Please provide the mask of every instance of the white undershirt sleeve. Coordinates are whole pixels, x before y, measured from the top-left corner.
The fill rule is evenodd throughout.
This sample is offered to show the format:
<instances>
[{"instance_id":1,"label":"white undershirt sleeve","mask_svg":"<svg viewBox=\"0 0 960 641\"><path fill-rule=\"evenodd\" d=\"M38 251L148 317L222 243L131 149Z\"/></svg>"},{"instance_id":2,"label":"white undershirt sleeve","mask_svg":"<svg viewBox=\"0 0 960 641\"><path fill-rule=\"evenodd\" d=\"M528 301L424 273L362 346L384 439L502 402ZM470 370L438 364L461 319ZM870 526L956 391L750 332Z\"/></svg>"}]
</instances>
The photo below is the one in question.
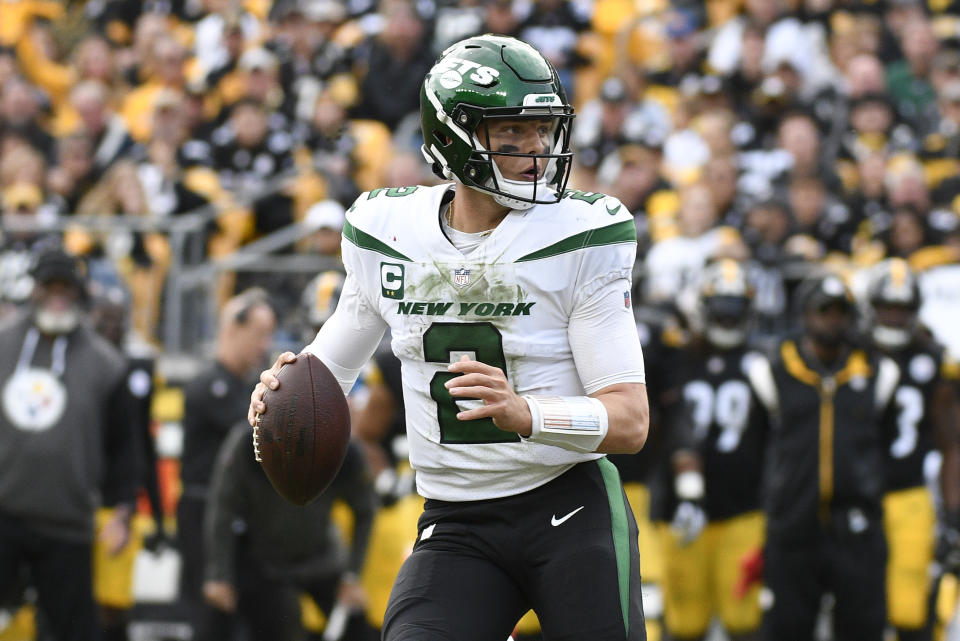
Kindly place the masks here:
<instances>
[{"instance_id":1,"label":"white undershirt sleeve","mask_svg":"<svg viewBox=\"0 0 960 641\"><path fill-rule=\"evenodd\" d=\"M378 310L369 303L360 291L356 277L348 272L336 310L324 324L313 341L302 350L319 357L336 378L346 395L352 389L361 370L371 357L379 344L387 327Z\"/></svg>"},{"instance_id":2,"label":"white undershirt sleeve","mask_svg":"<svg viewBox=\"0 0 960 641\"><path fill-rule=\"evenodd\" d=\"M615 278L578 302L570 318L568 329L568 336L575 363L585 392L589 395L615 383L645 383L645 373L642 350L629 298L630 282L627 278Z\"/></svg>"}]
</instances>

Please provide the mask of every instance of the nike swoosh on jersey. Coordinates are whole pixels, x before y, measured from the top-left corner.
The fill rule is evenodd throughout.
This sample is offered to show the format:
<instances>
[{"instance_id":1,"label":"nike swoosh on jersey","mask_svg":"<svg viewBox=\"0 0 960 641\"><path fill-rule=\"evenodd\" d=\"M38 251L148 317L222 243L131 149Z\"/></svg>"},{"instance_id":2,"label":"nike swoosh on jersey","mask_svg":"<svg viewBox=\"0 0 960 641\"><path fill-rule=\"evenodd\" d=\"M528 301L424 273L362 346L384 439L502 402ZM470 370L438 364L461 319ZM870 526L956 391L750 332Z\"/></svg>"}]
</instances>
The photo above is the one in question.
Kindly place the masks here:
<instances>
[{"instance_id":1,"label":"nike swoosh on jersey","mask_svg":"<svg viewBox=\"0 0 960 641\"><path fill-rule=\"evenodd\" d=\"M580 506L562 517L558 519L554 513L551 519L551 525L555 527L561 525L577 513L582 510L586 506Z\"/></svg>"},{"instance_id":2,"label":"nike swoosh on jersey","mask_svg":"<svg viewBox=\"0 0 960 641\"><path fill-rule=\"evenodd\" d=\"M613 215L614 215L620 210L621 206L619 203L617 206L611 209L611 207L607 205L605 206L608 214L612 216Z\"/></svg>"}]
</instances>

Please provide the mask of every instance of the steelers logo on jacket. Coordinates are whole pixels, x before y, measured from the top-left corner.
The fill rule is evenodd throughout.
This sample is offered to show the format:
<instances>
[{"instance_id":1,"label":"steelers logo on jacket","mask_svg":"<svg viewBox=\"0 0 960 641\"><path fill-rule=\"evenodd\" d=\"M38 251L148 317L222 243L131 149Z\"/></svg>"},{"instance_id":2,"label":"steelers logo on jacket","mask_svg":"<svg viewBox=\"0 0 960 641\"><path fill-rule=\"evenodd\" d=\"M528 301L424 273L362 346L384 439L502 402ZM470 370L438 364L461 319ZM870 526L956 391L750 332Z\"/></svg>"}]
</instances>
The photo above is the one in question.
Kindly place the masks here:
<instances>
[{"instance_id":1,"label":"steelers logo on jacket","mask_svg":"<svg viewBox=\"0 0 960 641\"><path fill-rule=\"evenodd\" d=\"M67 399L66 389L59 379L46 369L34 368L25 368L13 374L4 386L2 400L4 412L11 424L21 430L31 432L40 432L51 428L59 421L65 410Z\"/></svg>"}]
</instances>

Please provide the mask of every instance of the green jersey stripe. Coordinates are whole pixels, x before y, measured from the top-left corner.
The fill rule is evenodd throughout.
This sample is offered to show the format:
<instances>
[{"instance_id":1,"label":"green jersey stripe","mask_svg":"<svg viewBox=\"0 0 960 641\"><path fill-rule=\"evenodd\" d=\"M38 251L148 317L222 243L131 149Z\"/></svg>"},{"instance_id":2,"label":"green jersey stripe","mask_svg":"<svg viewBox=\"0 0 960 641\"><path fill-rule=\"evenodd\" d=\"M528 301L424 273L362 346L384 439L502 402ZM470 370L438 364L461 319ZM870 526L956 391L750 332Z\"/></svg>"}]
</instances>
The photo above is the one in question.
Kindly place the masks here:
<instances>
[{"instance_id":1,"label":"green jersey stripe","mask_svg":"<svg viewBox=\"0 0 960 641\"><path fill-rule=\"evenodd\" d=\"M410 258L398 252L374 237L353 226L349 221L345 221L342 233L344 237L359 248L370 250L395 259L410 262L414 262Z\"/></svg>"},{"instance_id":2,"label":"green jersey stripe","mask_svg":"<svg viewBox=\"0 0 960 641\"><path fill-rule=\"evenodd\" d=\"M569 237L517 259L515 262L524 262L546 258L593 246L600 246L621 243L636 242L636 228L633 220L631 219L600 228L586 231Z\"/></svg>"},{"instance_id":3,"label":"green jersey stripe","mask_svg":"<svg viewBox=\"0 0 960 641\"><path fill-rule=\"evenodd\" d=\"M625 629L625 635L629 636L630 562L630 551L629 528L621 481L617 469L605 456L597 461L604 482L610 509L613 539L618 573L618 579L621 607Z\"/></svg>"}]
</instances>

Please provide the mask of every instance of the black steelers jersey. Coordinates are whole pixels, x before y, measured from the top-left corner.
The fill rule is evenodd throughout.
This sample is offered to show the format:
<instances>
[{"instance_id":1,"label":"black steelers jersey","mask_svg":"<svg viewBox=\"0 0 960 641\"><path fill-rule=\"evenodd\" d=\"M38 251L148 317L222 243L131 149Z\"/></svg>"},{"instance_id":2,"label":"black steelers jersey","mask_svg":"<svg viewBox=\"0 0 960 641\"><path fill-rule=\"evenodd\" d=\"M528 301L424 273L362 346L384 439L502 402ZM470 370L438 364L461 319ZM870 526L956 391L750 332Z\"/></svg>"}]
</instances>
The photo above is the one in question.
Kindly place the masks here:
<instances>
[{"instance_id":1,"label":"black steelers jersey","mask_svg":"<svg viewBox=\"0 0 960 641\"><path fill-rule=\"evenodd\" d=\"M757 402L752 394L747 372L751 359L759 357L757 353L745 347L726 351L688 351L678 366L683 382L681 387L684 406L687 410L693 441L702 461L706 492L705 505L710 520L722 520L759 508L763 453L765 445L765 423L757 419Z\"/></svg>"},{"instance_id":2,"label":"black steelers jersey","mask_svg":"<svg viewBox=\"0 0 960 641\"><path fill-rule=\"evenodd\" d=\"M893 402L896 419L896 430L891 436L886 464L887 489L892 491L924 485L924 460L935 446L933 408L935 390L945 381L956 382L960 377L960 363L951 358L943 347L932 341L917 341L901 350L887 353L901 369L900 383L894 393Z\"/></svg>"},{"instance_id":3,"label":"black steelers jersey","mask_svg":"<svg viewBox=\"0 0 960 641\"><path fill-rule=\"evenodd\" d=\"M248 192L256 192L266 189L272 179L285 172L292 170L294 163L293 149L294 140L286 131L270 129L260 143L252 147L243 147L236 140L231 127L227 124L215 130L211 136L212 142L210 157L213 167L218 173L222 187L228 190L242 190Z\"/></svg>"}]
</instances>

